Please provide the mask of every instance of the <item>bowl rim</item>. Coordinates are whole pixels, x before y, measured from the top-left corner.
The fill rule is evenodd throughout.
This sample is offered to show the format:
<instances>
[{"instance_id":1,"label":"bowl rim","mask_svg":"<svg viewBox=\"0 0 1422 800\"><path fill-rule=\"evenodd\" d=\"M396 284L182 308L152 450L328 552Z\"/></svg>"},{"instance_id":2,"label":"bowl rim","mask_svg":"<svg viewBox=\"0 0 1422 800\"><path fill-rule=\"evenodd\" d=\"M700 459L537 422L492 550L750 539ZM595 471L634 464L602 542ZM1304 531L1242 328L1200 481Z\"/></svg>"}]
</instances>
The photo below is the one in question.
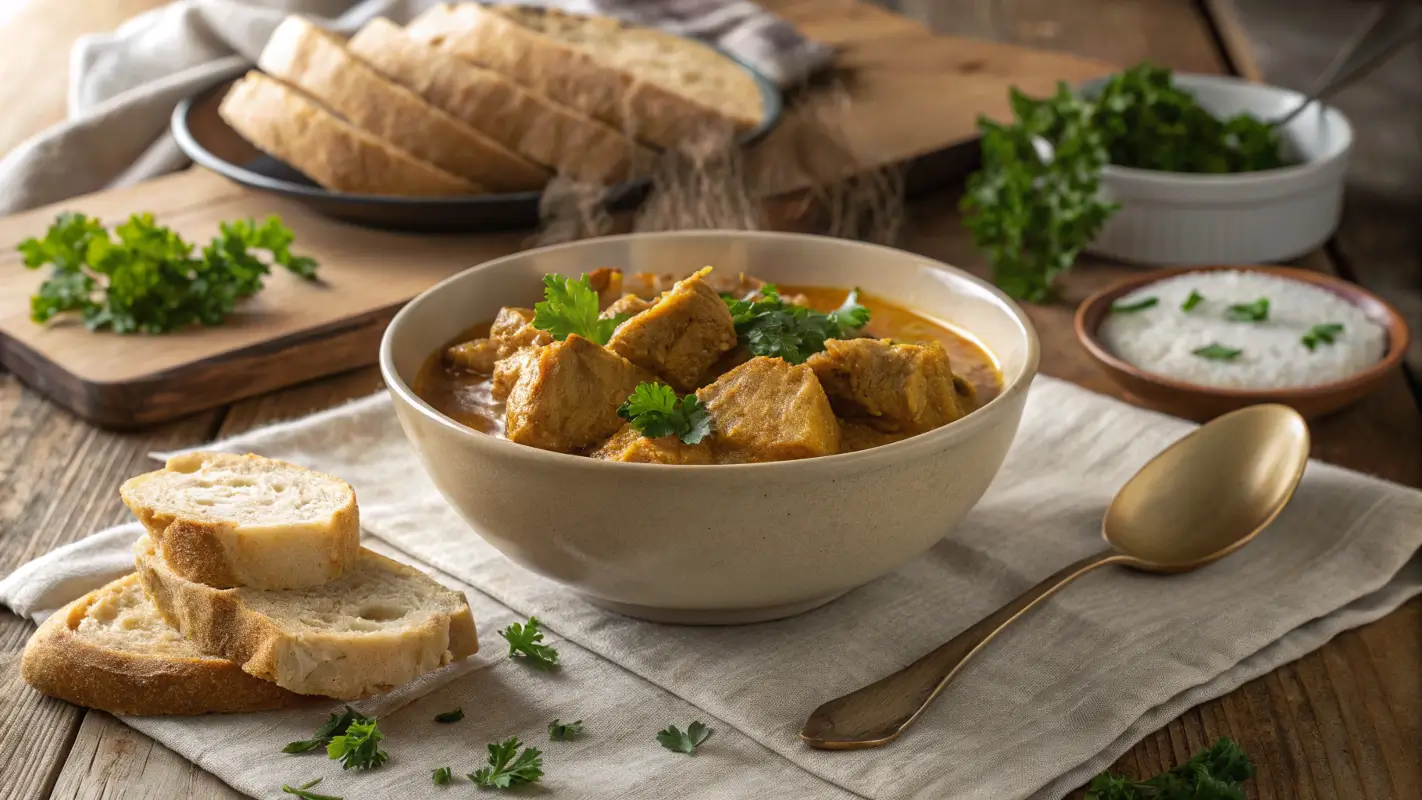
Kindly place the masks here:
<instances>
[{"instance_id":1,"label":"bowl rim","mask_svg":"<svg viewBox=\"0 0 1422 800\"><path fill-rule=\"evenodd\" d=\"M994 423L1001 412L1027 392L1038 371L1040 356L1039 338L1028 316L1010 297L989 282L937 259L882 245L810 234L782 232L708 229L612 235L526 250L477 264L437 283L408 302L391 320L383 334L379 350L379 367L388 392L421 416L491 454L521 461L585 470L637 470L649 475L741 475L747 473L793 472L797 478L834 473L888 459L909 459L971 435L973 431ZM476 271L493 268L533 254L575 249L595 243L653 238L702 238L728 235L748 239L824 240L871 254L889 253L919 259L921 268L942 270L971 283L991 296L1013 317L1023 335L1026 354L1021 374L985 405L962 418L928 432L866 450L795 460L739 464L675 465L610 461L544 450L474 430L442 414L418 396L395 370L392 340L402 324L418 314L420 303Z\"/></svg>"},{"instance_id":2,"label":"bowl rim","mask_svg":"<svg viewBox=\"0 0 1422 800\"><path fill-rule=\"evenodd\" d=\"M1405 319L1393 305L1374 293L1358 285L1328 274L1292 267L1268 265L1217 265L1209 266L1158 269L1149 274L1120 280L1096 292L1081 302L1074 315L1073 328L1078 340L1094 360L1112 370L1126 374L1137 380L1174 391L1219 399L1285 403L1301 399L1329 396L1355 389L1382 377L1401 363L1410 341L1410 330ZM1298 281L1329 291L1360 310L1385 329L1388 345L1383 357L1371 366L1349 376L1329 382L1296 387L1249 389L1213 387L1188 382L1137 367L1112 353L1099 338L1097 330L1107 315L1101 312L1095 326L1088 330L1087 321L1101 306L1142 287L1185 274L1221 271L1255 272ZM1379 319L1361 302L1361 298L1383 310L1385 319Z\"/></svg>"}]
</instances>

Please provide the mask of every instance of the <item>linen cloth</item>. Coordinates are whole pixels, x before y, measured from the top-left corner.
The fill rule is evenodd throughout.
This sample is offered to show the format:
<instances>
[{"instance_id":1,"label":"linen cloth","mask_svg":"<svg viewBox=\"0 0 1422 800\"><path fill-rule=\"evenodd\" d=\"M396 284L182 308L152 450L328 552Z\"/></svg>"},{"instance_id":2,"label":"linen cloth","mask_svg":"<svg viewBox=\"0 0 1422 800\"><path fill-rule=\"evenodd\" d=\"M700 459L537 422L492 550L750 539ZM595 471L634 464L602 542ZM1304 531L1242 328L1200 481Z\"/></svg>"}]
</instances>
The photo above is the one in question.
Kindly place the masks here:
<instances>
[{"instance_id":1,"label":"linen cloth","mask_svg":"<svg viewBox=\"0 0 1422 800\"><path fill-rule=\"evenodd\" d=\"M1000 474L979 505L937 545L908 564L816 611L783 621L728 628L673 627L641 622L602 611L508 561L467 528L426 479L383 394L219 443L216 448L284 458L345 477L358 491L367 543L437 570L442 579L465 590L475 611L483 649L477 657L358 707L381 716L391 762L373 774L345 774L323 755L283 756L281 745L307 736L326 715L323 709L183 719L124 719L249 795L278 798L281 785L325 777L318 790L349 798L444 796L428 781L432 768L449 765L461 776L484 762L484 744L514 735L544 750L548 797L610 798L1060 798L1140 740L1189 708L1315 649L1336 634L1383 616L1422 589L1422 492L1319 463L1311 463L1292 503L1256 541L1223 561L1193 573L1165 578L1112 567L1085 577L1027 616L976 658L902 739L879 751L821 752L801 745L796 731L817 705L895 671L972 624L1062 565L1101 549L1100 519L1115 490L1147 460L1194 426L1043 377L1033 386L1020 431ZM35 617L113 576L137 531L130 525L55 551L0 581L0 602ZM562 670L544 674L509 659L496 630L531 614L543 619L562 654ZM664 750L652 738L657 729L700 719L717 731L692 758ZM555 718L584 720L588 734L576 743L547 742L546 725ZM436 726L430 717L459 705L467 712L461 724Z\"/></svg>"},{"instance_id":2,"label":"linen cloth","mask_svg":"<svg viewBox=\"0 0 1422 800\"><path fill-rule=\"evenodd\" d=\"M71 55L68 120L31 138L0 159L0 217L94 191L131 184L186 167L189 163L167 130L171 113L181 100L249 68L280 21L292 13L303 14L342 34L351 35L370 19L382 15L402 25L438 0L180 0L132 19L113 32L81 37ZM505 4L548 6L575 12L601 14L707 41L738 58L781 86L795 84L831 60L831 47L802 37L792 26L748 0L500 0Z\"/></svg>"}]
</instances>

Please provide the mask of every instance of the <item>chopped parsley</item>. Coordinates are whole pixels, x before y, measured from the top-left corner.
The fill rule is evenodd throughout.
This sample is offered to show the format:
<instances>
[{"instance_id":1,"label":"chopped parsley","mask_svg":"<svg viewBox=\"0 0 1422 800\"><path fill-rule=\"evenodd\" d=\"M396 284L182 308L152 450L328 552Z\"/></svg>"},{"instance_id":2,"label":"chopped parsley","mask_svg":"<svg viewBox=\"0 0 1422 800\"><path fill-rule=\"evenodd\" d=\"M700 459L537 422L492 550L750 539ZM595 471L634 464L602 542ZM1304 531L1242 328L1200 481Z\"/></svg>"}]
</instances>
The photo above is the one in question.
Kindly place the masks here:
<instances>
[{"instance_id":1,"label":"chopped parsley","mask_svg":"<svg viewBox=\"0 0 1422 800\"><path fill-rule=\"evenodd\" d=\"M574 740L583 731L583 723L581 720L570 722L561 722L558 718L548 725L550 742L559 740L568 741Z\"/></svg>"},{"instance_id":2,"label":"chopped parsley","mask_svg":"<svg viewBox=\"0 0 1422 800\"><path fill-rule=\"evenodd\" d=\"M343 798L337 796L322 794L310 791L310 788L320 783L322 779L319 778L297 787L293 787L289 785L282 785L282 792L293 795L304 800L343 800Z\"/></svg>"},{"instance_id":3,"label":"chopped parsley","mask_svg":"<svg viewBox=\"0 0 1422 800\"><path fill-rule=\"evenodd\" d=\"M1210 748L1197 754L1184 764L1145 780L1137 780L1104 772L1096 776L1087 788L1084 800L1244 800L1245 794L1242 783L1255 775L1254 765L1238 745L1228 738L1221 738Z\"/></svg>"},{"instance_id":4,"label":"chopped parsley","mask_svg":"<svg viewBox=\"0 0 1422 800\"><path fill-rule=\"evenodd\" d=\"M283 747L282 752L290 754L307 752L328 745L334 737L346 734L351 725L357 723L374 722L374 718L367 717L357 712L347 705L341 713L332 713L326 723L319 727L311 739L292 742Z\"/></svg>"},{"instance_id":5,"label":"chopped parsley","mask_svg":"<svg viewBox=\"0 0 1422 800\"><path fill-rule=\"evenodd\" d=\"M1244 350L1227 347L1216 343L1212 343L1192 351L1193 355L1210 360L1230 362L1241 356Z\"/></svg>"},{"instance_id":6,"label":"chopped parsley","mask_svg":"<svg viewBox=\"0 0 1422 800\"><path fill-rule=\"evenodd\" d=\"M699 721L693 721L684 733L675 726L669 726L656 734L657 741L664 747L675 752L690 754L694 753L697 748L709 738L714 731Z\"/></svg>"},{"instance_id":7,"label":"chopped parsley","mask_svg":"<svg viewBox=\"0 0 1422 800\"><path fill-rule=\"evenodd\" d=\"M739 342L752 354L758 356L779 357L793 364L803 363L809 356L825 349L824 342L829 339L853 338L870 319L871 311L860 304L858 289L852 291L839 309L829 313L822 313L801 305L785 302L774 285L768 284L742 299L721 295L731 313Z\"/></svg>"},{"instance_id":8,"label":"chopped parsley","mask_svg":"<svg viewBox=\"0 0 1422 800\"><path fill-rule=\"evenodd\" d=\"M432 775L432 782L436 785L442 786L447 785L452 781L452 771L450 767L445 766L433 770Z\"/></svg>"},{"instance_id":9,"label":"chopped parsley","mask_svg":"<svg viewBox=\"0 0 1422 800\"><path fill-rule=\"evenodd\" d=\"M327 746L328 758L342 762L343 769L373 769L382 766L388 757L384 751L379 749L379 743L385 736L378 730L376 718L369 718L368 720L352 722L344 734L333 737Z\"/></svg>"},{"instance_id":10,"label":"chopped parsley","mask_svg":"<svg viewBox=\"0 0 1422 800\"><path fill-rule=\"evenodd\" d=\"M1344 331L1344 325L1340 323L1325 323L1312 326L1301 338L1302 345L1313 352L1320 343L1331 345L1335 343L1336 337Z\"/></svg>"},{"instance_id":11,"label":"chopped parsley","mask_svg":"<svg viewBox=\"0 0 1422 800\"><path fill-rule=\"evenodd\" d=\"M1262 322L1268 319L1270 307L1270 302L1268 298L1262 297L1251 303L1241 304L1235 304L1228 307L1225 313L1227 319L1238 322Z\"/></svg>"},{"instance_id":12,"label":"chopped parsley","mask_svg":"<svg viewBox=\"0 0 1422 800\"><path fill-rule=\"evenodd\" d=\"M1159 301L1157 297L1151 296L1132 303L1112 303L1110 310L1114 313L1128 313L1141 311L1158 305Z\"/></svg>"},{"instance_id":13,"label":"chopped parsley","mask_svg":"<svg viewBox=\"0 0 1422 800\"><path fill-rule=\"evenodd\" d=\"M1205 298L1198 291L1192 290L1188 298L1184 301L1180 307L1182 311L1189 312L1203 302Z\"/></svg>"},{"instance_id":14,"label":"chopped parsley","mask_svg":"<svg viewBox=\"0 0 1422 800\"><path fill-rule=\"evenodd\" d=\"M440 713L434 716L434 720L439 723L453 723L461 720L465 717L461 706L452 710Z\"/></svg>"},{"instance_id":15,"label":"chopped parsley","mask_svg":"<svg viewBox=\"0 0 1422 800\"><path fill-rule=\"evenodd\" d=\"M632 427L648 438L656 438L675 435L685 444L696 445L712 433L712 424L709 414L694 394L688 394L679 399L672 387L659 383L644 383L637 384L633 392L617 411L618 416L629 421Z\"/></svg>"},{"instance_id":16,"label":"chopped parsley","mask_svg":"<svg viewBox=\"0 0 1422 800\"><path fill-rule=\"evenodd\" d=\"M592 289L588 275L584 274L577 280L554 274L548 274L543 277L545 300L536 304L532 326L547 331L559 342L573 334L605 346L615 330L629 316L619 315L610 319L600 319L600 301L597 292Z\"/></svg>"},{"instance_id":17,"label":"chopped parsley","mask_svg":"<svg viewBox=\"0 0 1422 800\"><path fill-rule=\"evenodd\" d=\"M511 658L521 658L539 669L550 669L557 664L559 653L552 645L542 644L543 634L540 629L540 621L535 617L530 617L525 624L514 623L498 633L509 643L509 654Z\"/></svg>"},{"instance_id":18,"label":"chopped parsley","mask_svg":"<svg viewBox=\"0 0 1422 800\"><path fill-rule=\"evenodd\" d=\"M515 736L501 742L488 744L490 756L488 765L467 776L474 784L481 787L502 789L537 782L542 776L542 762L541 753L538 749L529 747L518 753L519 749L522 745Z\"/></svg>"}]
</instances>

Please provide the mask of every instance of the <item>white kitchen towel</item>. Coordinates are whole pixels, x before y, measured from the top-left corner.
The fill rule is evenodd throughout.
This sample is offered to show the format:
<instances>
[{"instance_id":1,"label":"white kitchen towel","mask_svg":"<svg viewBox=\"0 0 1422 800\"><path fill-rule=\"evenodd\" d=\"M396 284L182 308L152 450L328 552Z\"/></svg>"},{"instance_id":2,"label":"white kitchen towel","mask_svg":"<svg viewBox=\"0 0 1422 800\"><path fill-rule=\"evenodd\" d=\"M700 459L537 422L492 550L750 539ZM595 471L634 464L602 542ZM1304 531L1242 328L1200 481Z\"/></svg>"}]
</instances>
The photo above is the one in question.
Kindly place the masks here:
<instances>
[{"instance_id":1,"label":"white kitchen towel","mask_svg":"<svg viewBox=\"0 0 1422 800\"><path fill-rule=\"evenodd\" d=\"M1060 798L1183 711L1313 650L1338 633L1379 618L1422 590L1422 492L1314 462L1290 506L1258 540L1220 563L1194 573L1162 578L1118 568L1092 573L1034 611L979 656L904 737L884 750L821 753L800 744L796 731L816 705L896 670L979 619L1058 567L1101 548L1099 520L1114 491L1142 464L1193 426L1047 378L1037 379L1013 448L991 490L957 528L920 558L818 610L780 622L728 628L665 627L612 615L515 566L467 528L427 481L383 394L215 445L288 459L345 477L357 488L368 542L375 538L465 587L478 619L483 650L473 662L361 707L388 717L390 764L373 774L347 774L319 755L282 756L281 744L303 736L325 716L321 710L188 719L124 719L250 795L280 798L280 785L324 777L321 790L349 799L442 796L429 782L429 770L446 764L462 775L480 765L484 744L513 734L544 749L549 797L612 798ZM101 562L131 539L108 532L0 581L0 601L25 614L53 607L65 594L85 587L61 562ZM548 675L509 660L495 631L532 613L545 621L568 663ZM690 758L662 750L652 738L658 728L697 719L718 730L702 752ZM555 717L585 720L588 738L572 744L546 742L546 725ZM460 704L468 716L457 726L434 725L431 716Z\"/></svg>"},{"instance_id":2,"label":"white kitchen towel","mask_svg":"<svg viewBox=\"0 0 1422 800\"><path fill-rule=\"evenodd\" d=\"M169 117L179 101L226 78L234 77L253 64L276 25L288 14L301 13L348 35L378 15L404 24L437 0L179 0L130 20L114 32L81 37L71 56L67 120L23 143L0 159L0 216L108 188L127 185L182 168L189 164L168 132ZM830 61L831 47L802 37L791 25L748 0L504 0L510 4L560 7L572 12L601 14L707 41L743 61L781 86L793 85Z\"/></svg>"}]
</instances>

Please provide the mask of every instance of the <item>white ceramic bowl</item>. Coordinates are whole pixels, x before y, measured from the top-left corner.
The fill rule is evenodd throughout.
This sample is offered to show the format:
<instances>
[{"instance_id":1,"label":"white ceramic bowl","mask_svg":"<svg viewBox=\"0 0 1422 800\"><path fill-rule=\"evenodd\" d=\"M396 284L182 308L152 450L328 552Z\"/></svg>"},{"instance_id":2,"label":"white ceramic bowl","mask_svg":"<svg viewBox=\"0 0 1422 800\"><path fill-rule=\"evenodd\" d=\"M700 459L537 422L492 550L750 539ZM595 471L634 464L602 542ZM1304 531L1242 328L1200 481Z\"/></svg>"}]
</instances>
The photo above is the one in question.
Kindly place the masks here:
<instances>
[{"instance_id":1,"label":"white ceramic bowl","mask_svg":"<svg viewBox=\"0 0 1422 800\"><path fill-rule=\"evenodd\" d=\"M1337 109L1315 105L1288 123L1281 131L1286 153L1301 163L1280 169L1230 175L1203 175L1160 172L1108 165L1103 172L1102 189L1104 196L1122 205L1088 249L1094 253L1141 264L1183 266L1277 262L1304 255L1324 243L1336 230L1341 215L1344 183L1353 136L1348 121ZM1175 83L1192 94L1206 110L1223 119L1245 111L1265 120L1284 115L1304 99L1301 93L1229 77L1176 73ZM1089 95L1101 85L1101 80L1084 85L1083 92Z\"/></svg>"},{"instance_id":2,"label":"white ceramic bowl","mask_svg":"<svg viewBox=\"0 0 1422 800\"><path fill-rule=\"evenodd\" d=\"M438 489L480 535L514 561L579 592L595 603L632 616L681 623L736 623L783 617L816 607L903 564L941 539L974 506L996 474L1015 434L1038 359L1037 338L1024 314L996 288L955 268L906 252L838 239L776 233L700 231L608 237L519 253L455 275L410 302L391 322L382 341L379 364L403 426ZM955 324L976 336L999 360L1004 378L1003 394L960 421L915 438L857 453L790 462L713 466L675 466L607 462L539 450L473 431L441 415L412 392L411 385L425 358L475 322L492 318L502 305L531 305L539 296L540 277L548 272L573 275L606 265L632 271L687 272L707 264L785 284L856 286Z\"/></svg>"}]
</instances>

